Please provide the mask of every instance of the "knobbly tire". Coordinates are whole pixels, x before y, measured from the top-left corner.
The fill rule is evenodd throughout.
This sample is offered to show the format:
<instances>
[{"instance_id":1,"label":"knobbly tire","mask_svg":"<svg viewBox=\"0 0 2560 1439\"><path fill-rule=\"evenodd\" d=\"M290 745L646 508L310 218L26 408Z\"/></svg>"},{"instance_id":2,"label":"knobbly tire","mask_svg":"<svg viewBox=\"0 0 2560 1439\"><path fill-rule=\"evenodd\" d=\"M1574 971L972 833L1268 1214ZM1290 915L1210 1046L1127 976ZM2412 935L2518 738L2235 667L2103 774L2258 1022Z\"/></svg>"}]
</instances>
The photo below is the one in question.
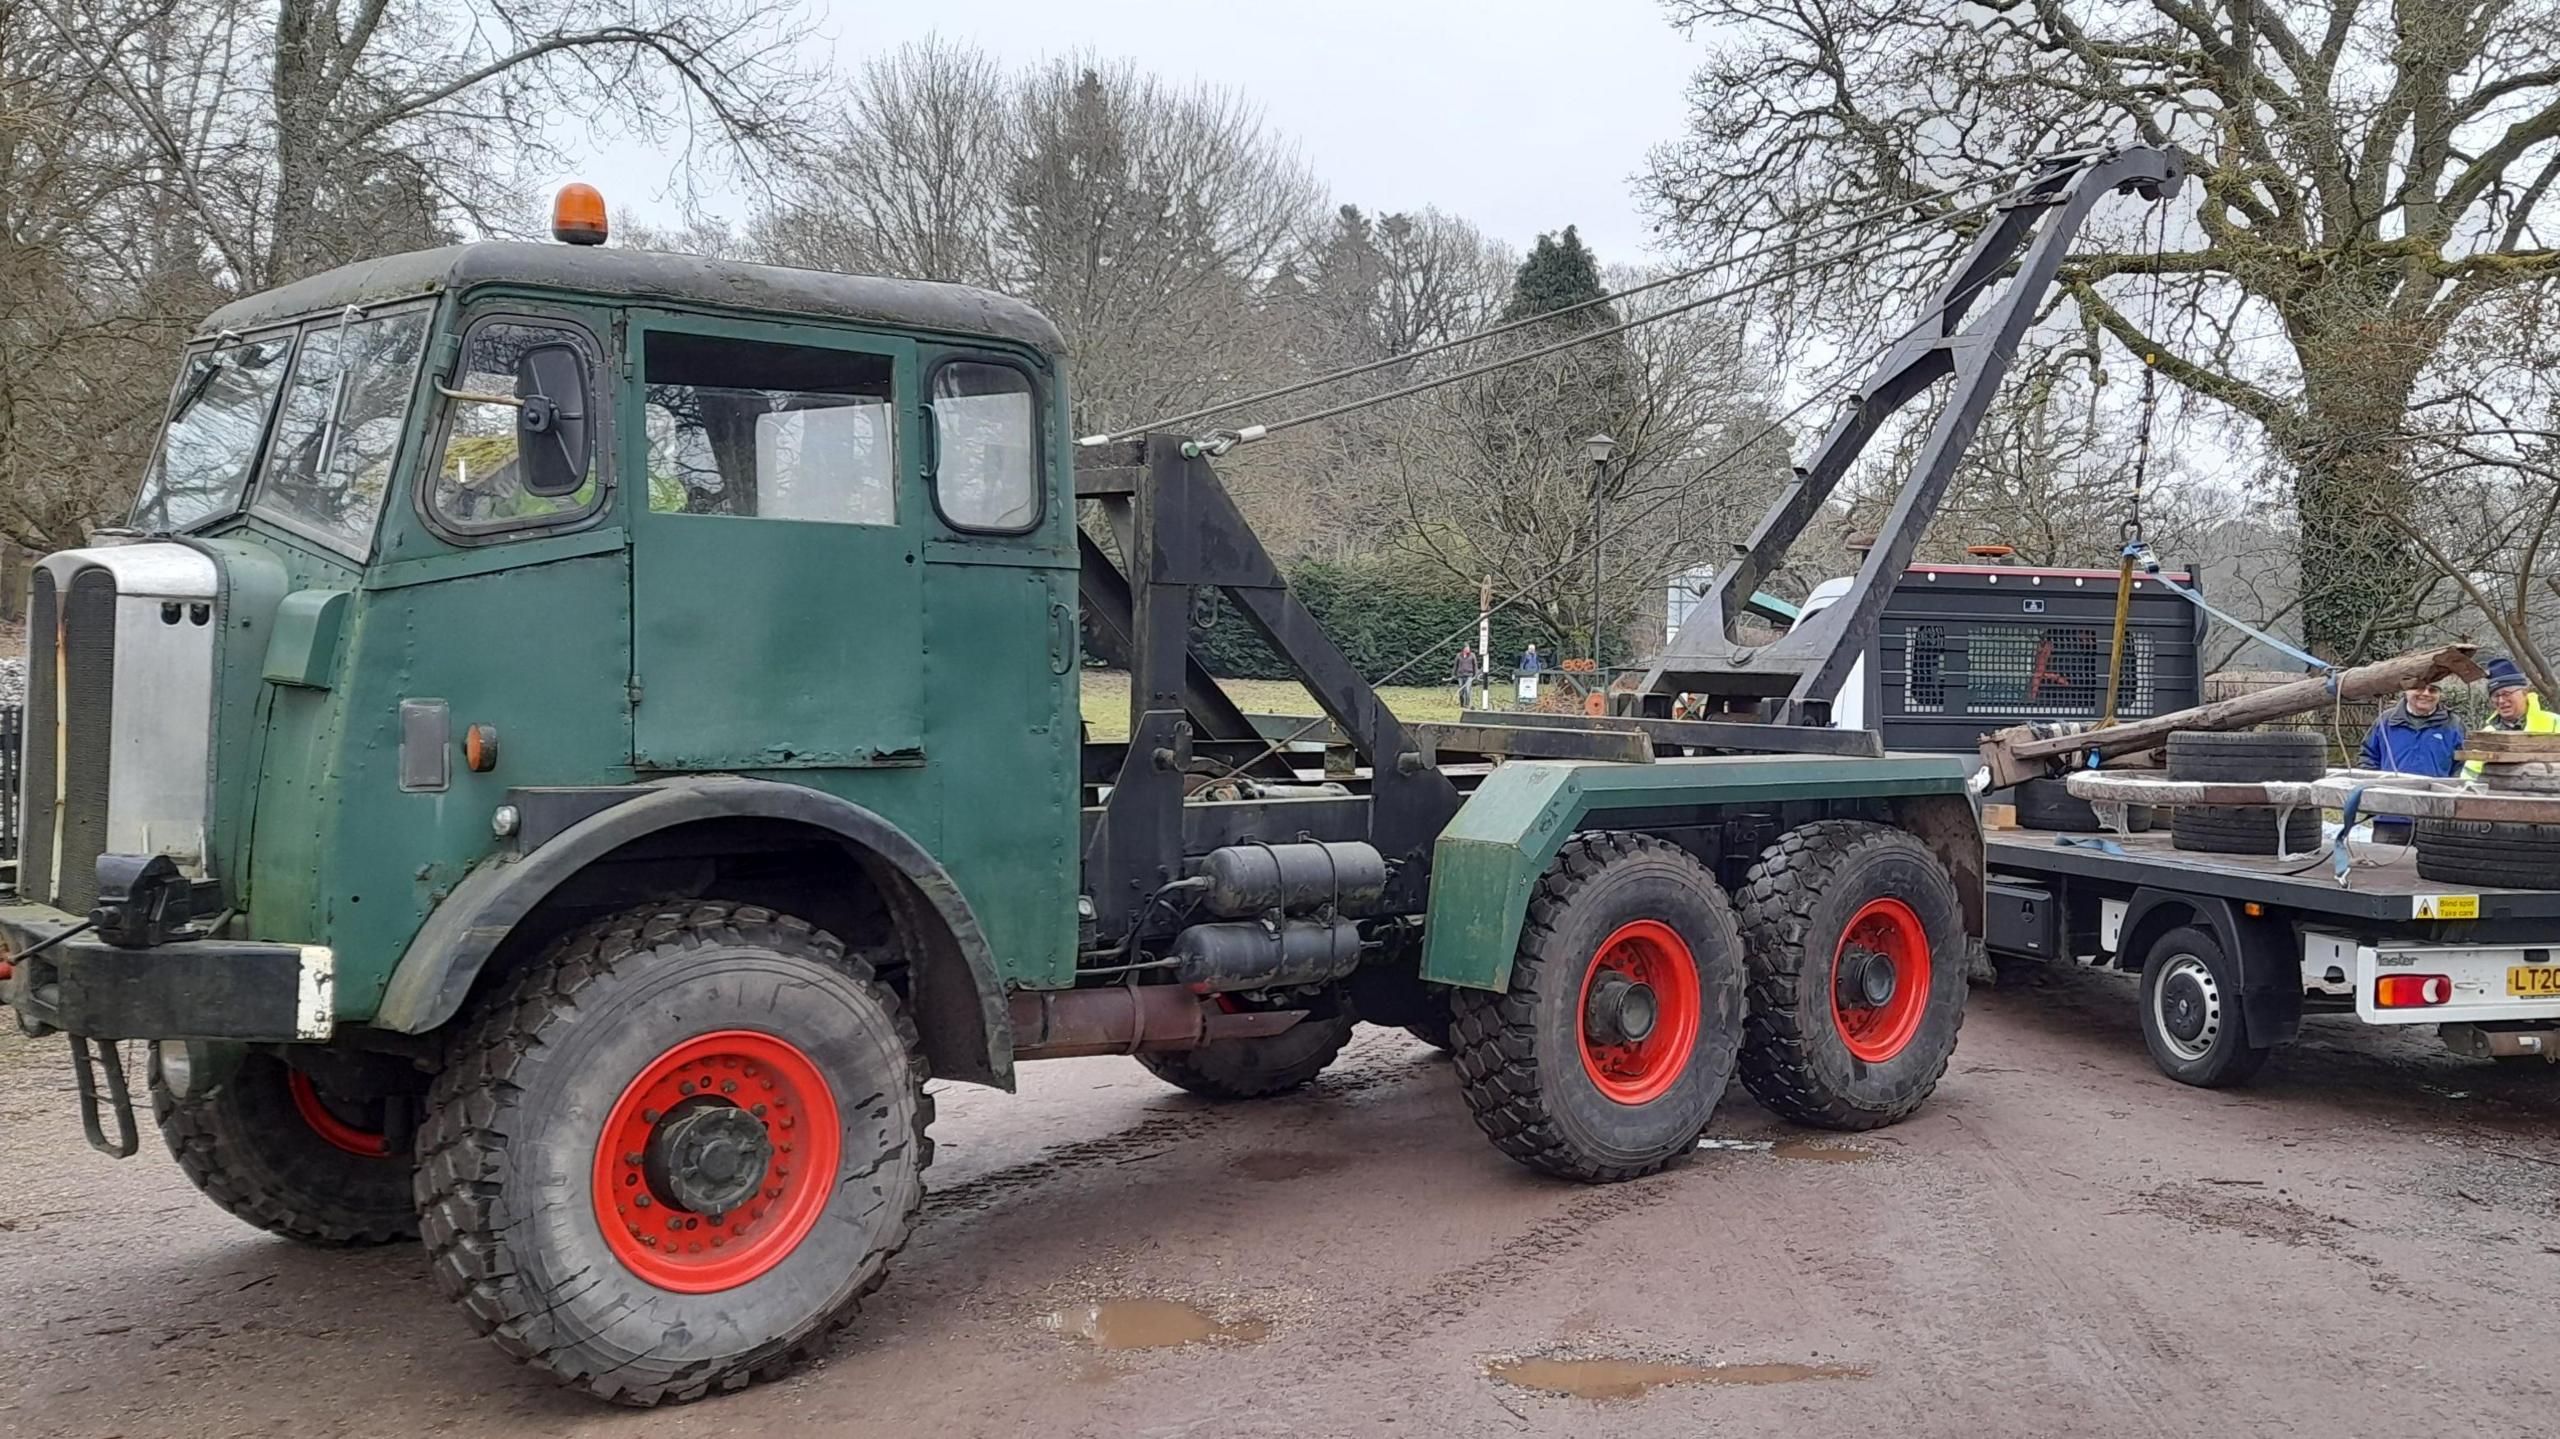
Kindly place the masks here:
<instances>
[{"instance_id":1,"label":"knobbly tire","mask_svg":"<svg viewBox=\"0 0 2560 1439\"><path fill-rule=\"evenodd\" d=\"M1461 991L1454 1007L1454 1057L1463 1092L1477 1123L1505 1155L1541 1172L1587 1182L1614 1182L1652 1173L1691 1152L1730 1080L1741 1035L1744 979L1741 942L1730 902L1709 873L1690 854L1658 838L1628 833L1591 831L1567 841L1532 894L1505 992Z\"/></svg>"},{"instance_id":2,"label":"knobbly tire","mask_svg":"<svg viewBox=\"0 0 2560 1439\"><path fill-rule=\"evenodd\" d=\"M2248 1082L2263 1065L2272 1051L2251 1045L2243 1013L2241 971L2213 936L2200 929L2183 927L2165 933L2146 955L2141 976L2141 1025L2147 1048L2163 1073L2180 1082L2204 1088L2232 1087Z\"/></svg>"},{"instance_id":3,"label":"knobbly tire","mask_svg":"<svg viewBox=\"0 0 2560 1439\"><path fill-rule=\"evenodd\" d=\"M627 912L570 934L480 1002L451 1043L421 1130L418 1200L433 1274L475 1325L509 1353L562 1382L608 1400L639 1406L692 1399L773 1376L850 1319L908 1237L923 1191L932 1105L915 1030L896 995L835 937L787 915L736 903L696 902Z\"/></svg>"},{"instance_id":4,"label":"knobbly tire","mask_svg":"<svg viewBox=\"0 0 2560 1439\"><path fill-rule=\"evenodd\" d=\"M336 1246L381 1244L415 1237L420 1230L412 1191L413 1157L405 1145L396 1152L385 1138L384 1103L414 1103L414 1098L360 1098L332 1093L270 1053L251 1053L217 1090L199 1099L179 1099L161 1083L155 1065L150 1082L152 1108L161 1135L186 1177L215 1204L252 1225L308 1244Z\"/></svg>"},{"instance_id":5,"label":"knobbly tire","mask_svg":"<svg viewBox=\"0 0 2560 1439\"><path fill-rule=\"evenodd\" d=\"M1254 1099L1275 1095L1303 1087L1334 1061L1355 1030L1357 1020L1347 1011L1328 1016L1314 1015L1277 1034L1223 1042L1191 1050L1136 1055L1138 1062L1159 1078L1199 1097L1224 1100Z\"/></svg>"},{"instance_id":6,"label":"knobbly tire","mask_svg":"<svg viewBox=\"0 0 2560 1439\"><path fill-rule=\"evenodd\" d=\"M1455 1019L1449 1015L1439 1015L1423 1022L1403 1026L1408 1034L1437 1050L1449 1053L1454 1047L1453 1027Z\"/></svg>"},{"instance_id":7,"label":"knobbly tire","mask_svg":"<svg viewBox=\"0 0 2560 1439\"><path fill-rule=\"evenodd\" d=\"M1833 1130L1866 1130L1897 1122L1917 1109L1941 1079L1956 1043L1966 992L1966 938L1957 890L1937 858L1915 837L1879 824L1831 819L1789 830L1749 871L1739 905L1750 974L1750 1007L1739 1073L1761 1104L1789 1120Z\"/></svg>"}]
</instances>

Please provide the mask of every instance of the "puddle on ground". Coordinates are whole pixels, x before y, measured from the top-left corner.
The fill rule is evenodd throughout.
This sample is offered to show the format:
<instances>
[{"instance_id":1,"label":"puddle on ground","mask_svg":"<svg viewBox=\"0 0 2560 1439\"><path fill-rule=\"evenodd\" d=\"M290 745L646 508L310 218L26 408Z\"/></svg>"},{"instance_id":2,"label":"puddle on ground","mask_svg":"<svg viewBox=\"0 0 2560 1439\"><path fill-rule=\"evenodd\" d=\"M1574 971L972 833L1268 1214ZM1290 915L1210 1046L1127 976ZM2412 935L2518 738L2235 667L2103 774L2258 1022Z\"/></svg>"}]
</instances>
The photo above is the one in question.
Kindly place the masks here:
<instances>
[{"instance_id":1,"label":"puddle on ground","mask_svg":"<svg viewBox=\"0 0 2560 1439\"><path fill-rule=\"evenodd\" d=\"M1828 1163L1856 1163L1869 1161L1877 1157L1876 1151L1852 1146L1828 1144L1802 1138L1788 1138L1775 1141L1769 1151L1775 1158Z\"/></svg>"},{"instance_id":2,"label":"puddle on ground","mask_svg":"<svg viewBox=\"0 0 2560 1439\"><path fill-rule=\"evenodd\" d=\"M1344 1167L1349 1161L1347 1156L1323 1153L1282 1151L1251 1154L1235 1162L1233 1169L1245 1178L1265 1182L1279 1181L1332 1172Z\"/></svg>"},{"instance_id":3,"label":"puddle on ground","mask_svg":"<svg viewBox=\"0 0 2560 1439\"><path fill-rule=\"evenodd\" d=\"M1767 1154L1775 1158L1816 1162L1849 1163L1864 1162L1878 1157L1878 1151L1851 1146L1828 1144L1800 1137L1792 1137L1775 1140L1704 1137L1697 1142L1698 1149L1730 1152Z\"/></svg>"},{"instance_id":4,"label":"puddle on ground","mask_svg":"<svg viewBox=\"0 0 2560 1439\"><path fill-rule=\"evenodd\" d=\"M1212 1342L1250 1343L1264 1339L1270 1331L1267 1321L1251 1317L1225 1322L1194 1306L1162 1299L1113 1299L1059 1309L1042 1317L1043 1327L1106 1351L1164 1348Z\"/></svg>"},{"instance_id":5,"label":"puddle on ground","mask_svg":"<svg viewBox=\"0 0 2560 1439\"><path fill-rule=\"evenodd\" d=\"M1593 1401L1632 1400L1657 1387L1687 1385L1754 1387L1809 1381L1866 1378L1871 1372L1862 1367L1790 1363L1700 1365L1619 1358L1529 1358L1498 1361L1486 1366L1487 1376L1508 1385Z\"/></svg>"}]
</instances>

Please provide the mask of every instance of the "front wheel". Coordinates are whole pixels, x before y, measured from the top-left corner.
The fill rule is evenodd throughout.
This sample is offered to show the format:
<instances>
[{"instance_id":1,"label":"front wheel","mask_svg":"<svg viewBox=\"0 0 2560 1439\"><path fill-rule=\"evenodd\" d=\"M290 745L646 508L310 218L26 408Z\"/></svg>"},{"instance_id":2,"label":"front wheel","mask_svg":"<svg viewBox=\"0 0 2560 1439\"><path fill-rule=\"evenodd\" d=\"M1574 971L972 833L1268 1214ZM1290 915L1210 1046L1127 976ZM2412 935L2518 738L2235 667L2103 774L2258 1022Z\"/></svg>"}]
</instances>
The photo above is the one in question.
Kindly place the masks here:
<instances>
[{"instance_id":1,"label":"front wheel","mask_svg":"<svg viewBox=\"0 0 2560 1439\"><path fill-rule=\"evenodd\" d=\"M2161 1072L2180 1082L2208 1089L2246 1084L2264 1064L2271 1051L2250 1044L2242 1003L2242 982L2238 967L2211 935L2200 929L2182 927L2168 932L2155 943L2144 961L2141 983L2141 1023L2147 1047Z\"/></svg>"},{"instance_id":2,"label":"front wheel","mask_svg":"<svg viewBox=\"0 0 2560 1439\"><path fill-rule=\"evenodd\" d=\"M1749 872L1740 906L1751 971L1751 1010L1740 1073L1751 1093L1772 1111L1797 1122L1836 1130L1867 1130L1896 1122L1920 1107L1943 1075L1961 1026L1966 988L1966 939L1958 895L1942 864L1918 839L1880 824L1832 820L1807 824L1783 835Z\"/></svg>"},{"instance_id":3,"label":"front wheel","mask_svg":"<svg viewBox=\"0 0 2560 1439\"><path fill-rule=\"evenodd\" d=\"M1531 899L1505 992L1465 991L1456 1002L1452 1034L1456 1069L1473 1117L1499 1150L1535 1170L1587 1182L1613 1182L1657 1171L1692 1150L1730 1080L1741 1033L1743 974L1740 942L1727 896L1694 857L1663 840L1636 834L1601 832L1574 836L1549 866Z\"/></svg>"},{"instance_id":4,"label":"front wheel","mask_svg":"<svg viewBox=\"0 0 2560 1439\"><path fill-rule=\"evenodd\" d=\"M154 1115L164 1140L188 1180L222 1208L250 1224L304 1243L330 1246L380 1244L416 1236L410 1147L392 1143L390 1106L414 1106L414 1094L364 1092L333 1068L316 1077L270 1053L251 1053L211 1095L179 1099L153 1073L150 1086Z\"/></svg>"},{"instance_id":5,"label":"front wheel","mask_svg":"<svg viewBox=\"0 0 2560 1439\"><path fill-rule=\"evenodd\" d=\"M433 1273L476 1325L514 1356L596 1396L636 1406L691 1399L769 1377L850 1317L909 1235L930 1154L924 1060L899 998L834 937L791 917L735 903L632 911L571 934L486 999L452 1043L422 1126L419 1199Z\"/></svg>"}]
</instances>

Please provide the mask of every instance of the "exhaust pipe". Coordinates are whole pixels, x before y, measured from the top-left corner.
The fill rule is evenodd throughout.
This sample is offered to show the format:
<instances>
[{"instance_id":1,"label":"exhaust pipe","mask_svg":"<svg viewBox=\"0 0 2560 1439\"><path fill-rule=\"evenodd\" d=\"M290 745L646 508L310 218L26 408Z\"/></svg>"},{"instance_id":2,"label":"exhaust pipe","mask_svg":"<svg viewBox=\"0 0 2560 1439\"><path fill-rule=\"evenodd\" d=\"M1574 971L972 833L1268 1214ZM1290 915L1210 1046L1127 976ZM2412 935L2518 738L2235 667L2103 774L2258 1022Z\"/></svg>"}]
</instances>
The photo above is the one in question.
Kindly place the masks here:
<instances>
[{"instance_id":1,"label":"exhaust pipe","mask_svg":"<svg viewBox=\"0 0 2560 1439\"><path fill-rule=\"evenodd\" d=\"M1287 1030L1306 1016L1307 1010L1229 1012L1183 986L1158 984L1043 992L1017 991L1008 1001L1016 1037L1014 1057L1021 1060L1128 1054L1191 1049L1217 1041L1267 1036Z\"/></svg>"}]
</instances>

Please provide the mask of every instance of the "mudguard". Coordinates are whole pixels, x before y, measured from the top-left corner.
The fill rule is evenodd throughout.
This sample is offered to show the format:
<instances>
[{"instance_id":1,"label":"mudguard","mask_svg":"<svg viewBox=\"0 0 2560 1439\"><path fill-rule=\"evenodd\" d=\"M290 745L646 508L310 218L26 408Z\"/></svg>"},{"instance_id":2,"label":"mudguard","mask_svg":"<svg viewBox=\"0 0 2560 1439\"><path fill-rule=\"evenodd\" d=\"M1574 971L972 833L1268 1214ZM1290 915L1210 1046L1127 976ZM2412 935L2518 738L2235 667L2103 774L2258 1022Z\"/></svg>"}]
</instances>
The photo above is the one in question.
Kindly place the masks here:
<instances>
[{"instance_id":1,"label":"mudguard","mask_svg":"<svg viewBox=\"0 0 2560 1439\"><path fill-rule=\"evenodd\" d=\"M1574 831L1593 828L1669 828L1698 823L1717 807L1784 802L1908 801L1931 797L1952 798L1954 806L1930 806L1939 834L1922 834L1935 850L1950 827L1937 811L1971 813L1966 791L1969 757L1928 755L1844 756L1774 754L1670 758L1642 765L1584 761L1514 761L1501 765L1476 788L1435 845L1421 975L1428 982L1495 991L1507 988L1528 901L1539 877ZM1962 866L1950 862L1976 933L1981 912L1979 832L1971 829L1971 858Z\"/></svg>"},{"instance_id":2,"label":"mudguard","mask_svg":"<svg viewBox=\"0 0 2560 1439\"><path fill-rule=\"evenodd\" d=\"M2248 1041L2263 1049L2294 1040L2299 1031L2302 1007L2300 962L2291 925L2277 918L2249 918L2229 899L2142 888L2130 897L2120 931L2117 967L2140 972L2152 946L2162 934L2185 925L2208 930L2241 967L2242 1005Z\"/></svg>"},{"instance_id":3,"label":"mudguard","mask_svg":"<svg viewBox=\"0 0 2560 1439\"><path fill-rule=\"evenodd\" d=\"M492 857L467 875L419 928L393 974L373 1024L406 1034L433 1031L459 1013L484 965L517 925L553 890L589 865L641 837L673 826L710 819L749 817L797 822L833 833L867 851L908 881L941 923L968 979L971 996L950 995L947 984L912 997L922 1023L927 1007L968 1005L983 1041L982 1073L936 1065L948 1077L1009 1086L1014 1042L1009 1010L987 938L955 881L923 847L885 818L848 800L802 786L728 776L706 776L613 790L601 796L607 804L521 854Z\"/></svg>"}]
</instances>

